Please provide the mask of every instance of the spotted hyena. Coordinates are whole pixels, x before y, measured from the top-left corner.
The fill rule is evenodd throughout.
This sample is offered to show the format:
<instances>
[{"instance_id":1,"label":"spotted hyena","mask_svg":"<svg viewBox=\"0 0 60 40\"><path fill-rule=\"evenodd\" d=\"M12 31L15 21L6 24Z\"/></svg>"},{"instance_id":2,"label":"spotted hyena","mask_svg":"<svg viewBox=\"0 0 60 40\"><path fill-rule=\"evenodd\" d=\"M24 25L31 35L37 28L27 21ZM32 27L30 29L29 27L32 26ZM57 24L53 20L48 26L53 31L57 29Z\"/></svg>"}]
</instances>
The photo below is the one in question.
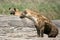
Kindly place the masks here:
<instances>
[{"instance_id":1,"label":"spotted hyena","mask_svg":"<svg viewBox=\"0 0 60 40\"><path fill-rule=\"evenodd\" d=\"M9 8L10 14L13 15L20 16L20 12L21 13L17 8Z\"/></svg>"},{"instance_id":2,"label":"spotted hyena","mask_svg":"<svg viewBox=\"0 0 60 40\"><path fill-rule=\"evenodd\" d=\"M24 17L28 18L34 22L35 24L35 25L37 32L38 37L43 37L43 34L47 34L49 38L50 37L56 37L58 34L58 30L55 24L52 23L49 19L42 15L41 15L38 13L34 11L30 10L26 9L28 10L23 11L20 16L20 18L24 18Z\"/></svg>"}]
</instances>

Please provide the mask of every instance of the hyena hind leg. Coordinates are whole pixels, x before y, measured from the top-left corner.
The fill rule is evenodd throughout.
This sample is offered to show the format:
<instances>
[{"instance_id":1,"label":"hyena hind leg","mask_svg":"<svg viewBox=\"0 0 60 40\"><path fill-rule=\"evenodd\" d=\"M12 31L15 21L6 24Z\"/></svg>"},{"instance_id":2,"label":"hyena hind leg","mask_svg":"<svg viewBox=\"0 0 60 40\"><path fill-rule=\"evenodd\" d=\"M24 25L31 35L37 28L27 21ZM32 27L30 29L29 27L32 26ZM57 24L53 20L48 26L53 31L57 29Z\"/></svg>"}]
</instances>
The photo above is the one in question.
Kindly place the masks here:
<instances>
[{"instance_id":1,"label":"hyena hind leg","mask_svg":"<svg viewBox=\"0 0 60 40\"><path fill-rule=\"evenodd\" d=\"M57 35L52 32L53 33L51 33L47 36L50 38L55 38Z\"/></svg>"}]
</instances>

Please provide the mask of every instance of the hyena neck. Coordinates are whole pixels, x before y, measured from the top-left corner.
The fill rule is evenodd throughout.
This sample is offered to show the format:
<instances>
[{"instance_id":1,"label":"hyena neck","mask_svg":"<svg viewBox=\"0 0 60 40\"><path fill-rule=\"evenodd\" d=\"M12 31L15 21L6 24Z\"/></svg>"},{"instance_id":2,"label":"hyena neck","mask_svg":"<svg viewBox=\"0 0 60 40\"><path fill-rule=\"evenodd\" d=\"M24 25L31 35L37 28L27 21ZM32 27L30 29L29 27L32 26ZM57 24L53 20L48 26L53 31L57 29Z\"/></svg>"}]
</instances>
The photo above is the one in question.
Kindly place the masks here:
<instances>
[{"instance_id":1,"label":"hyena neck","mask_svg":"<svg viewBox=\"0 0 60 40\"><path fill-rule=\"evenodd\" d=\"M33 16L29 17L26 17L31 20L35 23L36 23L37 19L37 17Z\"/></svg>"}]
</instances>

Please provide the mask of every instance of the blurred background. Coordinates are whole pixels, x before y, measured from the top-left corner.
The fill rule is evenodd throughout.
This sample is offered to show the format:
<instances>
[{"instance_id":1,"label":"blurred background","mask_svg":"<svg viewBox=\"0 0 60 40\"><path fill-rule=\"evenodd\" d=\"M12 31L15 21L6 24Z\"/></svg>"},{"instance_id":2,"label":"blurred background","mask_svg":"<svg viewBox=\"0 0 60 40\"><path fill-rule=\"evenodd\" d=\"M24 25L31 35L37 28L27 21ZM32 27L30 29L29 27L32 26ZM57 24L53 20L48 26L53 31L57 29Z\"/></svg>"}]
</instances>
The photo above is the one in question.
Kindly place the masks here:
<instances>
[{"instance_id":1,"label":"blurred background","mask_svg":"<svg viewBox=\"0 0 60 40\"><path fill-rule=\"evenodd\" d=\"M0 15L3 14L9 15L9 9L10 7L14 8L18 8L21 12L22 11L25 9L30 9L38 11L41 15L42 14L50 19L60 19L60 0L0 0Z\"/></svg>"}]
</instances>

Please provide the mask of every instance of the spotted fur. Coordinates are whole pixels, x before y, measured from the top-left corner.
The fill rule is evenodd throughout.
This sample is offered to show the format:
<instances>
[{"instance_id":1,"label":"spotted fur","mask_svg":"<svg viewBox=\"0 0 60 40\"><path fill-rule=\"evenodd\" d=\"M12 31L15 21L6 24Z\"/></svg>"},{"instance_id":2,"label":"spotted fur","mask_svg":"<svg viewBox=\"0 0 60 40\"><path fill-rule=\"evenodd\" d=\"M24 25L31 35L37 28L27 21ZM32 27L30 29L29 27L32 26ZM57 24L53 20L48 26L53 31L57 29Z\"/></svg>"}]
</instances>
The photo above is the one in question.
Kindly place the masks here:
<instances>
[{"instance_id":1,"label":"spotted fur","mask_svg":"<svg viewBox=\"0 0 60 40\"><path fill-rule=\"evenodd\" d=\"M50 37L56 37L58 34L58 29L55 24L52 23L49 19L42 15L41 15L38 13L34 11L27 9L21 13L20 18L24 18L24 17L28 18L34 22L35 23L35 27L37 31L37 35L40 37L41 37L45 36L42 34L47 34L49 38Z\"/></svg>"}]
</instances>

